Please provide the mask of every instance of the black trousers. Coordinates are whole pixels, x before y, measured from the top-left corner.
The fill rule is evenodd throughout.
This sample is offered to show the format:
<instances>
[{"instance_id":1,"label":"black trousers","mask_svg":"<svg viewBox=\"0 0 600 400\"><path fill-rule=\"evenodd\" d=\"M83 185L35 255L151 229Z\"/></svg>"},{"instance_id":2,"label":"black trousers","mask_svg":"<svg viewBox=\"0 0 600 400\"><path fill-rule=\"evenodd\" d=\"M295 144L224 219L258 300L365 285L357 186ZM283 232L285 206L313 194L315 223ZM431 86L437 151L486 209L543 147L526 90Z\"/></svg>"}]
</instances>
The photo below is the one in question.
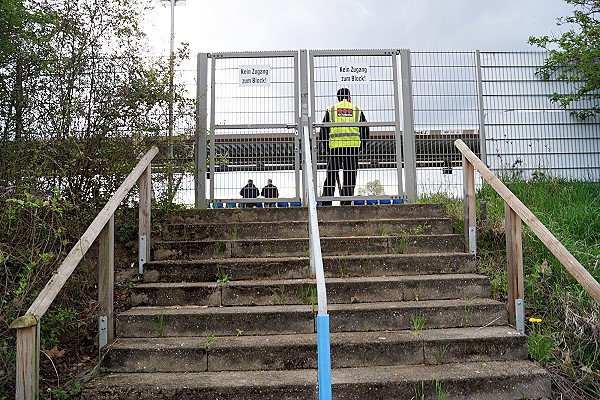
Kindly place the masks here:
<instances>
[{"instance_id":1,"label":"black trousers","mask_svg":"<svg viewBox=\"0 0 600 400\"><path fill-rule=\"evenodd\" d=\"M323 189L323 196L333 196L335 192L335 187L339 169L343 169L343 180L341 192L341 196L353 196L356 183L356 179L358 166L358 161L359 147L343 147L330 149L327 164L327 175ZM342 201L341 204L346 205L351 204L351 201ZM323 205L331 205L331 202L327 201Z\"/></svg>"}]
</instances>

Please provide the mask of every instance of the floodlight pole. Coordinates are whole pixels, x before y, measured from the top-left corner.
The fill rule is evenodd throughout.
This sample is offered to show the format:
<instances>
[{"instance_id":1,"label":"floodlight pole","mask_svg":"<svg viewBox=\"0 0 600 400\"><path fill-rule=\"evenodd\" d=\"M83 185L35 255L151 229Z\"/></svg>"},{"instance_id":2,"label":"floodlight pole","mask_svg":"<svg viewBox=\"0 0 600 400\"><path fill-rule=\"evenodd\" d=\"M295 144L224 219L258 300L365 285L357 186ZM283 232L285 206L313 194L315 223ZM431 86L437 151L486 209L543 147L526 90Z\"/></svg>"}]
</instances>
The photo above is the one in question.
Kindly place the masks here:
<instances>
[{"instance_id":1,"label":"floodlight pole","mask_svg":"<svg viewBox=\"0 0 600 400\"><path fill-rule=\"evenodd\" d=\"M174 104L174 34L175 12L174 12L176 0L170 0L171 21L170 30L170 42L169 65L169 77L168 112L168 162L169 168L168 179L168 193L171 197L173 188L172 166L173 160L173 145L172 138L173 140L174 120L173 110Z\"/></svg>"}]
</instances>

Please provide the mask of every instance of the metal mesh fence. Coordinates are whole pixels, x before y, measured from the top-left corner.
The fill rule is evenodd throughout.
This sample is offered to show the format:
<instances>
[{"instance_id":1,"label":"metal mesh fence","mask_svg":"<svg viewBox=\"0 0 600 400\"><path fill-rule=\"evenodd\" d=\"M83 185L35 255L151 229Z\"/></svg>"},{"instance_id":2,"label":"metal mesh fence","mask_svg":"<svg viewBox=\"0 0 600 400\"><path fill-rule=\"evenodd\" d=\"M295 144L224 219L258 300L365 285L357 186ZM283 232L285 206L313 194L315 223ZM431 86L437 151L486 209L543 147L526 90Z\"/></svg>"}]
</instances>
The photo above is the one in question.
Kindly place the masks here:
<instances>
[{"instance_id":1,"label":"metal mesh fence","mask_svg":"<svg viewBox=\"0 0 600 400\"><path fill-rule=\"evenodd\" d=\"M462 195L462 157L454 146L454 140L461 138L479 157L479 117L476 64L473 52L411 52L411 69L414 119L417 189L419 195L443 192L457 196Z\"/></svg>"},{"instance_id":2,"label":"metal mesh fence","mask_svg":"<svg viewBox=\"0 0 600 400\"><path fill-rule=\"evenodd\" d=\"M462 174L461 157L452 144L459 137L499 175L517 175L527 178L540 174L576 180L600 180L600 121L598 117L582 121L571 115L572 110L590 108L584 101L567 110L549 100L551 93L569 93L579 82L556 81L535 73L546 57L546 52L410 52L411 113L413 119L417 188L418 196L441 191L454 196L462 196ZM282 196L299 201L301 182L297 130L298 116L297 61L288 54L236 53L211 58L214 68L208 103L214 102L215 112L209 117L214 128L210 131L209 158L215 175L214 182L207 181L207 195L216 200L240 200L240 188L251 178L260 190L270 177ZM317 194L321 196L326 175L327 153L326 141L318 136L320 129L329 125L322 122L326 109L337 101L336 92L341 86L350 88L352 102L363 111L370 127L370 135L360 153L354 199L378 198L380 192L387 198L402 197L407 174L403 167L404 115L396 92L406 90L394 75L400 72L399 60L395 51L309 51L312 136L319 142L315 149ZM273 79L270 87L240 85L240 65L269 66ZM369 67L368 82L351 82L342 86L340 67ZM180 130L188 132L192 131L193 123L190 118ZM193 193L192 178L186 189ZM195 80L195 72L189 71L190 80ZM335 195L340 195L336 180ZM180 197L192 199L193 194Z\"/></svg>"},{"instance_id":3,"label":"metal mesh fence","mask_svg":"<svg viewBox=\"0 0 600 400\"><path fill-rule=\"evenodd\" d=\"M556 103L550 101L549 96L554 93L570 93L581 83L575 82L551 80L536 73L537 69L544 64L545 53L501 52L480 52L481 63L483 110L485 126L485 139L487 162L491 169L503 174L515 174L528 179L537 173L572 180L600 181L600 118L583 121L572 115L571 111L589 108L591 104L582 101L566 110Z\"/></svg>"},{"instance_id":4,"label":"metal mesh fence","mask_svg":"<svg viewBox=\"0 0 600 400\"><path fill-rule=\"evenodd\" d=\"M313 119L313 136L317 143L314 150L318 200L331 201L334 195L343 195L346 201L353 200L358 204L379 199L403 198L401 148L399 139L400 129L396 54L395 50L372 51L318 51L310 53L310 73L311 107ZM354 114L361 140L356 164L352 160L353 156L348 155L352 150L346 147L344 151L332 148L335 127L345 128L339 123L335 124L336 114L347 111ZM339 90L347 90L347 103L340 103ZM369 132L367 136L364 125L368 125ZM354 110L348 108L350 103L354 106ZM345 167L344 162L351 164Z\"/></svg>"}]
</instances>

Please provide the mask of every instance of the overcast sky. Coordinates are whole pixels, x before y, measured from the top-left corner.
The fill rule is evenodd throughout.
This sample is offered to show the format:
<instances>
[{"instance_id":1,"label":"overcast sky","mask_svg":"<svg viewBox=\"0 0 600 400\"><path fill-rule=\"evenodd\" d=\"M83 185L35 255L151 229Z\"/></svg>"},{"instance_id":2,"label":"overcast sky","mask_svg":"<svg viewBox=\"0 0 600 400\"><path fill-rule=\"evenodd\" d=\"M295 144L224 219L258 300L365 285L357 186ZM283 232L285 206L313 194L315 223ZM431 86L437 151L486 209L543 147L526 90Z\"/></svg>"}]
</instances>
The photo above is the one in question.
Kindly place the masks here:
<instances>
[{"instance_id":1,"label":"overcast sky","mask_svg":"<svg viewBox=\"0 0 600 400\"><path fill-rule=\"evenodd\" d=\"M530 35L544 35L559 34L562 28L556 25L556 18L572 14L573 7L560 0L311 0L187 0L187 4L175 8L175 43L189 42L192 55L199 52L323 49L396 49L457 51L462 50L536 50L526 42ZM162 0L162 4L147 20L149 37L158 54L168 54L170 31L170 2Z\"/></svg>"}]
</instances>

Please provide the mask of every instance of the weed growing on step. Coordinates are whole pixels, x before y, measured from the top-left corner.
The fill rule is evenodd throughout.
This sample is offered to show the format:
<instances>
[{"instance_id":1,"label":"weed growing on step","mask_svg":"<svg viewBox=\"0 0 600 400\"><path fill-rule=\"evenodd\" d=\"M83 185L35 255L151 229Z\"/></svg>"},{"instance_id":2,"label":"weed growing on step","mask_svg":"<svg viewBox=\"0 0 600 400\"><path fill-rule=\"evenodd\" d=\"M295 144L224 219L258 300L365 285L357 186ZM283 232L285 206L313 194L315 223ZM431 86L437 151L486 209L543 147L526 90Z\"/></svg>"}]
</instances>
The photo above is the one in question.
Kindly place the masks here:
<instances>
[{"instance_id":1,"label":"weed growing on step","mask_svg":"<svg viewBox=\"0 0 600 400\"><path fill-rule=\"evenodd\" d=\"M383 237L385 237L389 236L389 232L388 228L384 226L380 226L379 229L379 235Z\"/></svg>"},{"instance_id":2,"label":"weed growing on step","mask_svg":"<svg viewBox=\"0 0 600 400\"><path fill-rule=\"evenodd\" d=\"M159 337L163 337L164 331L164 314L160 313L159 316L157 336Z\"/></svg>"},{"instance_id":3,"label":"weed growing on step","mask_svg":"<svg viewBox=\"0 0 600 400\"><path fill-rule=\"evenodd\" d=\"M436 394L438 400L447 400L449 396L449 392L447 390L443 389L442 384L440 378L436 378L435 384L435 388Z\"/></svg>"},{"instance_id":4,"label":"weed growing on step","mask_svg":"<svg viewBox=\"0 0 600 400\"><path fill-rule=\"evenodd\" d=\"M306 257L310 257L310 248L309 244L303 244L302 247L302 252Z\"/></svg>"},{"instance_id":5,"label":"weed growing on step","mask_svg":"<svg viewBox=\"0 0 600 400\"><path fill-rule=\"evenodd\" d=\"M443 389L441 381L439 378L436 378L435 385L435 398L438 400L447 400L449 397L449 393L447 390ZM419 387L418 385L414 390L415 395L410 400L424 400L432 397L426 396L425 389L425 384L424 380L422 380Z\"/></svg>"},{"instance_id":6,"label":"weed growing on step","mask_svg":"<svg viewBox=\"0 0 600 400\"><path fill-rule=\"evenodd\" d=\"M468 300L464 307L463 322L463 326L465 327L469 327L473 325L474 317L474 308L473 304L469 301Z\"/></svg>"},{"instance_id":7,"label":"weed growing on step","mask_svg":"<svg viewBox=\"0 0 600 400\"><path fill-rule=\"evenodd\" d=\"M415 396L412 397L411 400L425 400L425 384L423 380L422 379L420 386L421 387L417 386L414 390Z\"/></svg>"},{"instance_id":8,"label":"weed growing on step","mask_svg":"<svg viewBox=\"0 0 600 400\"><path fill-rule=\"evenodd\" d=\"M183 227L183 239L187 241L188 240L188 236L187 225L184 224Z\"/></svg>"},{"instance_id":9,"label":"weed growing on step","mask_svg":"<svg viewBox=\"0 0 600 400\"><path fill-rule=\"evenodd\" d=\"M227 249L227 244L221 241L216 241L215 244L215 255L218 256L224 255Z\"/></svg>"},{"instance_id":10,"label":"weed growing on step","mask_svg":"<svg viewBox=\"0 0 600 400\"><path fill-rule=\"evenodd\" d=\"M400 237L394 238L394 245L393 249L395 254L404 254L408 246L410 240L409 237L408 233L404 231Z\"/></svg>"},{"instance_id":11,"label":"weed growing on step","mask_svg":"<svg viewBox=\"0 0 600 400\"><path fill-rule=\"evenodd\" d=\"M207 336L206 340L209 345L215 342L216 340L216 336L213 334L211 334Z\"/></svg>"},{"instance_id":12,"label":"weed growing on step","mask_svg":"<svg viewBox=\"0 0 600 400\"><path fill-rule=\"evenodd\" d=\"M231 280L231 276L225 272L224 268L222 266L218 266L217 268L216 277L217 278L216 282L221 284L225 284Z\"/></svg>"},{"instance_id":13,"label":"weed growing on step","mask_svg":"<svg viewBox=\"0 0 600 400\"><path fill-rule=\"evenodd\" d=\"M129 298L125 300L121 303L122 310L126 311L131 309L133 306L133 304L130 298Z\"/></svg>"},{"instance_id":14,"label":"weed growing on step","mask_svg":"<svg viewBox=\"0 0 600 400\"><path fill-rule=\"evenodd\" d=\"M244 332L242 329L236 328L236 336L242 336Z\"/></svg>"},{"instance_id":15,"label":"weed growing on step","mask_svg":"<svg viewBox=\"0 0 600 400\"><path fill-rule=\"evenodd\" d=\"M416 314L411 314L412 329L415 333L420 334L424 327L427 320L427 316L420 312Z\"/></svg>"},{"instance_id":16,"label":"weed growing on step","mask_svg":"<svg viewBox=\"0 0 600 400\"><path fill-rule=\"evenodd\" d=\"M419 301L423 299L423 288L419 286L420 287L416 287L413 291L412 298L413 301Z\"/></svg>"},{"instance_id":17,"label":"weed growing on step","mask_svg":"<svg viewBox=\"0 0 600 400\"><path fill-rule=\"evenodd\" d=\"M232 240L237 240L238 236L238 228L237 223L235 226L234 224L232 235Z\"/></svg>"},{"instance_id":18,"label":"weed growing on step","mask_svg":"<svg viewBox=\"0 0 600 400\"><path fill-rule=\"evenodd\" d=\"M302 289L302 298L304 303L312 306L312 310L314 311L317 300L317 296L316 289L314 286L310 285L303 285L301 291Z\"/></svg>"},{"instance_id":19,"label":"weed growing on step","mask_svg":"<svg viewBox=\"0 0 600 400\"><path fill-rule=\"evenodd\" d=\"M370 325L369 327L368 323L364 323L363 327L363 331L365 332L369 332L370 330Z\"/></svg>"},{"instance_id":20,"label":"weed growing on step","mask_svg":"<svg viewBox=\"0 0 600 400\"><path fill-rule=\"evenodd\" d=\"M436 352L435 358L437 364L441 364L444 360L446 353L449 347L449 344L446 344Z\"/></svg>"},{"instance_id":21,"label":"weed growing on step","mask_svg":"<svg viewBox=\"0 0 600 400\"><path fill-rule=\"evenodd\" d=\"M269 288L269 289L274 297L275 295L274 303L275 305L279 304L283 305L285 304L286 294L285 284L280 284L279 287L273 288Z\"/></svg>"},{"instance_id":22,"label":"weed growing on step","mask_svg":"<svg viewBox=\"0 0 600 400\"><path fill-rule=\"evenodd\" d=\"M364 261L364 262L362 265L362 270L363 276L370 276L373 270L370 264L370 261L367 257Z\"/></svg>"},{"instance_id":23,"label":"weed growing on step","mask_svg":"<svg viewBox=\"0 0 600 400\"><path fill-rule=\"evenodd\" d=\"M446 264L445 267L445 272L448 273L452 271L454 271L453 264L453 260L451 259L449 259Z\"/></svg>"},{"instance_id":24,"label":"weed growing on step","mask_svg":"<svg viewBox=\"0 0 600 400\"><path fill-rule=\"evenodd\" d=\"M413 229L413 234L418 235L422 235L426 233L431 227L431 225L426 222L418 226Z\"/></svg>"},{"instance_id":25,"label":"weed growing on step","mask_svg":"<svg viewBox=\"0 0 600 400\"><path fill-rule=\"evenodd\" d=\"M366 364L367 360L367 351L365 349L361 349L359 354L359 358L362 362Z\"/></svg>"},{"instance_id":26,"label":"weed growing on step","mask_svg":"<svg viewBox=\"0 0 600 400\"><path fill-rule=\"evenodd\" d=\"M340 277L346 277L348 274L348 264L347 259L343 259L339 258L337 260L339 275L340 273Z\"/></svg>"}]
</instances>

